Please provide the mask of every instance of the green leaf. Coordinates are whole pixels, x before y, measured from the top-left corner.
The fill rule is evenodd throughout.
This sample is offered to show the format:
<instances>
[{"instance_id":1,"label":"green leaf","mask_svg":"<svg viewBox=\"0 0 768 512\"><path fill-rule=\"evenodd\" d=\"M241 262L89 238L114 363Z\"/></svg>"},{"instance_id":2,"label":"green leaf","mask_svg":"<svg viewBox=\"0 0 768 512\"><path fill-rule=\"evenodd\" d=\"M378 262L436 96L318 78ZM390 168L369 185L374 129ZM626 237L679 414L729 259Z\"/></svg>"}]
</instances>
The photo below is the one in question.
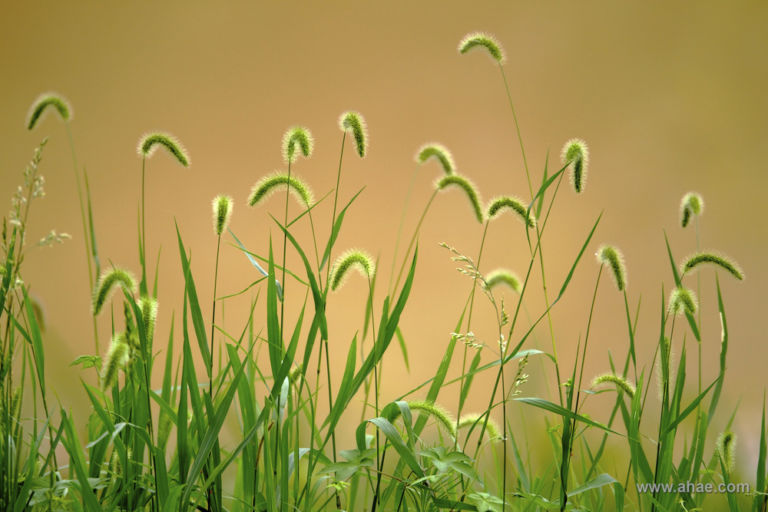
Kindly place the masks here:
<instances>
[{"instance_id":1,"label":"green leaf","mask_svg":"<svg viewBox=\"0 0 768 512\"><path fill-rule=\"evenodd\" d=\"M623 437L624 436L604 425L579 414L573 412L558 405L543 399L535 397L521 397L519 398L515 398L515 400L555 413L563 417L572 419L600 429L606 432L614 434Z\"/></svg>"}]
</instances>

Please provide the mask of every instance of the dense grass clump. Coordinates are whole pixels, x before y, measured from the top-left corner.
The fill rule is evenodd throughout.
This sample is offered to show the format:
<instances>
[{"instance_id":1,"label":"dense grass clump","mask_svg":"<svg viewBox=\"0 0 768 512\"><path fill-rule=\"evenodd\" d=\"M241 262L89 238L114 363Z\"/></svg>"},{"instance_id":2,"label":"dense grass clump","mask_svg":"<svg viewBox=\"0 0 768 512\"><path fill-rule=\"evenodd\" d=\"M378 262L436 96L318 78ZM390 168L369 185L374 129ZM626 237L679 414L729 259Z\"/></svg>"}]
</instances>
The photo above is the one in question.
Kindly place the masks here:
<instances>
[{"instance_id":1,"label":"dense grass clump","mask_svg":"<svg viewBox=\"0 0 768 512\"><path fill-rule=\"evenodd\" d=\"M80 171L70 128L71 106L58 95L43 95L33 104L26 126L35 128L46 110L55 109L66 123L80 205L88 278L78 293L91 298L94 350L75 359L91 409L83 417L53 406L52 384L46 380L46 332L39 305L29 294L31 276L23 274L31 207L46 195L40 167L45 139L25 169L0 234L0 510L189 512L452 511L616 510L621 511L766 510L768 439L764 407L757 436L757 470L752 481L747 464L736 459L733 411L720 412L730 341L724 294L716 271L743 280L744 273L732 259L700 249L702 196L686 193L681 206L681 227L696 219L696 251L678 266L668 239L661 256L669 261L668 273L653 277L661 290L651 316L640 316L641 297L630 288L624 256L614 245L594 246L602 214L587 226L566 225L581 241L555 265L547 259L546 242L560 235L549 222L566 174L578 194L584 191L589 153L582 139L570 139L562 149L562 167L553 171L546 162L533 178L503 66L504 53L497 39L475 31L460 41L460 54L481 48L498 64L517 138L529 194L523 198L504 194L483 207L480 191L467 176L458 173L451 153L441 144L424 144L416 154L418 167L434 159L439 176L414 226L408 226L406 213L416 181L412 178L391 252L385 239L370 253L357 249L339 253L338 244L351 217L365 208L364 189L349 195L341 178L348 135L358 157L368 156L369 136L363 115L347 110L337 119L341 133L335 184L315 199L309 184L292 172L314 153L315 141L307 128L289 127L279 148L288 170L264 176L251 188L247 203L256 208L276 196L281 216L250 208L261 224L251 230L261 249L248 248L232 231L233 198L222 193L200 207L213 214L209 248L190 247L182 234L211 226L177 226L174 247L183 286L158 309L158 275L150 278L145 217L145 176L149 158L162 146L181 166L189 166L189 155L176 139L160 131L143 136L138 147L142 167L138 233L139 278L115 264L103 269L96 234L102 227L93 209L86 173ZM442 192L461 191L477 221L478 247L460 248L456 240L441 243L467 283L461 290L417 279L423 267L445 263L419 260L422 224L445 221L427 217L434 200ZM423 317L409 302L415 288L438 288L441 294L457 295L463 307L455 317L432 327L445 338L432 349L441 356L436 369L414 360L408 349L417 343L402 319ZM594 351L594 325L605 320L597 297L607 294L615 302L618 293L624 304L618 320L626 326L608 355ZM576 273L596 273L589 301L580 301L585 319L565 324L553 312L564 297L572 296ZM396 396L381 386L397 363L416 375L421 384ZM219 266L229 258L241 258L253 266L255 276L219 283ZM729 484L742 480L754 484L749 492L698 493L678 487L680 483ZM349 332L331 320L343 294L355 294L361 310L342 312L360 323ZM484 250L489 239L499 236L510 243L509 261L490 261ZM717 338L717 374L708 381L701 362L712 338ZM236 300L248 300L248 313L217 316L217 308ZM215 266L203 269L190 255L215 248ZM607 372L585 381L586 358L605 364ZM497 219L506 211L524 223L506 231ZM200 281L212 278L213 294L204 302L197 291ZM689 372L686 360L693 342L698 352L698 372ZM550 445L541 450L524 433L539 430ZM352 271L360 273L362 286L339 290ZM372 254L392 254L390 274ZM69 236L53 230L43 243L64 242ZM596 249L597 265L583 264L585 254ZM402 232L412 233L404 252L399 252ZM599 287L604 271L617 287ZM688 287L689 275L697 271L696 293ZM712 433L719 421L727 426L717 439ZM396 221L377 211L377 223ZM716 308L716 323L701 316ZM518 275L506 268L526 261ZM240 291L219 294L219 285ZM109 329L107 347L98 337ZM483 307L492 321L477 315Z\"/></svg>"}]
</instances>

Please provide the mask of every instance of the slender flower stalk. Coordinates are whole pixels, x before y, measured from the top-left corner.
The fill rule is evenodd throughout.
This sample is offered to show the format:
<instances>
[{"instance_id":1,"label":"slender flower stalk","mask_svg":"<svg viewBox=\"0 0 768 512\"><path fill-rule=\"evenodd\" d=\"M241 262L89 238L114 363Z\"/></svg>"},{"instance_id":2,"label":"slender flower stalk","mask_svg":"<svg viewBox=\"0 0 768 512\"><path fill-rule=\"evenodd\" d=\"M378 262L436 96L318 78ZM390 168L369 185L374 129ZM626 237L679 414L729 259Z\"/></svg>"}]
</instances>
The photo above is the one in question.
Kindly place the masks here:
<instances>
[{"instance_id":1,"label":"slender flower stalk","mask_svg":"<svg viewBox=\"0 0 768 512\"><path fill-rule=\"evenodd\" d=\"M227 229L231 218L233 206L233 201L231 197L224 195L218 195L212 200L213 222L214 232L217 238L217 245L215 267L212 306L212 314L210 340L210 359L209 376L213 375L214 344L216 313L217 297L217 290L219 263L220 254L221 236ZM213 379L209 379L209 396L213 402Z\"/></svg>"}]
</instances>

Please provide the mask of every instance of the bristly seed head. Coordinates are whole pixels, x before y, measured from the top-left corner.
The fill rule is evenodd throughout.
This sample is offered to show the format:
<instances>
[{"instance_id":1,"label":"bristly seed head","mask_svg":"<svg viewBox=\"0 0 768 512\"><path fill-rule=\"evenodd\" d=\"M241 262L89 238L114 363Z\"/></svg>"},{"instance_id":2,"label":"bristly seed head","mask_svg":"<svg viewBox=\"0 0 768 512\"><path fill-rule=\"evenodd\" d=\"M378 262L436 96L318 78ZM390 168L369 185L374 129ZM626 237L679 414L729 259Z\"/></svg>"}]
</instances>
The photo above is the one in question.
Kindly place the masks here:
<instances>
[{"instance_id":1,"label":"bristly seed head","mask_svg":"<svg viewBox=\"0 0 768 512\"><path fill-rule=\"evenodd\" d=\"M518 198L513 196L503 196L494 199L490 202L487 211L487 216L489 220L494 218L505 209L511 210L518 215L521 220L530 228L535 228L536 224L536 219L532 211L529 214L527 206Z\"/></svg>"},{"instance_id":2,"label":"bristly seed head","mask_svg":"<svg viewBox=\"0 0 768 512\"><path fill-rule=\"evenodd\" d=\"M296 161L298 157L297 146L299 151L305 158L309 158L312 154L314 143L313 137L308 129L300 126L295 126L288 129L283 136L282 145L282 152L285 163L292 163Z\"/></svg>"},{"instance_id":3,"label":"bristly seed head","mask_svg":"<svg viewBox=\"0 0 768 512\"><path fill-rule=\"evenodd\" d=\"M146 337L148 341L152 341L155 326L157 318L158 306L157 300L149 296L144 295L140 298L139 305L142 317L142 322L144 325Z\"/></svg>"},{"instance_id":4,"label":"bristly seed head","mask_svg":"<svg viewBox=\"0 0 768 512\"><path fill-rule=\"evenodd\" d=\"M701 252L693 255L686 259L686 260L681 267L681 273L684 275L693 271L700 265L706 263L718 266L725 270L739 280L743 280L744 276L742 271L737 264L724 256L708 252Z\"/></svg>"},{"instance_id":5,"label":"bristly seed head","mask_svg":"<svg viewBox=\"0 0 768 512\"><path fill-rule=\"evenodd\" d=\"M722 458L723 464L729 473L733 472L735 465L735 452L736 436L730 431L726 431L721 433L717 440L716 445L718 454Z\"/></svg>"},{"instance_id":6,"label":"bristly seed head","mask_svg":"<svg viewBox=\"0 0 768 512\"><path fill-rule=\"evenodd\" d=\"M625 291L627 279L626 276L626 270L622 253L614 247L609 245L602 245L596 253L598 263L602 264L606 264L610 267L612 276L619 291Z\"/></svg>"},{"instance_id":7,"label":"bristly seed head","mask_svg":"<svg viewBox=\"0 0 768 512\"><path fill-rule=\"evenodd\" d=\"M484 279L486 285L488 289L492 289L497 286L503 284L507 286L515 292L520 293L521 289L520 279L513 273L505 269L496 269L487 274Z\"/></svg>"},{"instance_id":8,"label":"bristly seed head","mask_svg":"<svg viewBox=\"0 0 768 512\"><path fill-rule=\"evenodd\" d=\"M443 177L436 181L435 185L436 189L441 191L450 186L456 186L463 190L470 202L478 222L482 223L485 220L478 193L474 185L466 178L457 174L450 174Z\"/></svg>"},{"instance_id":9,"label":"bristly seed head","mask_svg":"<svg viewBox=\"0 0 768 512\"><path fill-rule=\"evenodd\" d=\"M233 207L233 200L230 196L224 195L218 195L212 200L213 221L214 230L217 236L221 236L222 234L227 228L231 218Z\"/></svg>"},{"instance_id":10,"label":"bristly seed head","mask_svg":"<svg viewBox=\"0 0 768 512\"><path fill-rule=\"evenodd\" d=\"M108 353L105 360L102 364L100 376L102 390L107 390L113 387L117 382L118 374L119 370L124 368L128 362L129 358L129 346L124 333L114 335L111 342Z\"/></svg>"},{"instance_id":11,"label":"bristly seed head","mask_svg":"<svg viewBox=\"0 0 768 512\"><path fill-rule=\"evenodd\" d=\"M343 284L347 275L349 270L354 267L357 268L361 275L370 281L374 277L376 270L374 261L369 254L361 250L354 249L346 251L343 255L339 256L334 264L331 279L331 289L335 291Z\"/></svg>"},{"instance_id":12,"label":"bristly seed head","mask_svg":"<svg viewBox=\"0 0 768 512\"><path fill-rule=\"evenodd\" d=\"M277 172L261 179L254 185L248 199L249 206L253 206L267 198L281 186L288 186L290 191L300 204L307 207L311 205L313 201L313 195L311 189L299 178L293 175L289 179L288 174Z\"/></svg>"},{"instance_id":13,"label":"bristly seed head","mask_svg":"<svg viewBox=\"0 0 768 512\"><path fill-rule=\"evenodd\" d=\"M682 287L678 287L673 290L670 295L668 307L669 314L673 315L687 313L694 315L698 309L697 299L693 291Z\"/></svg>"},{"instance_id":14,"label":"bristly seed head","mask_svg":"<svg viewBox=\"0 0 768 512\"><path fill-rule=\"evenodd\" d=\"M150 158L154 153L158 146L164 146L168 151L182 166L187 167L190 165L190 159L183 145L173 136L169 134L161 132L152 132L142 136L137 147L138 154L144 158Z\"/></svg>"},{"instance_id":15,"label":"bristly seed head","mask_svg":"<svg viewBox=\"0 0 768 512\"><path fill-rule=\"evenodd\" d=\"M432 402L424 401L411 401L407 403L411 410L416 410L424 412L431 416L449 432L452 437L456 438L456 422L446 410L441 406Z\"/></svg>"},{"instance_id":16,"label":"bristly seed head","mask_svg":"<svg viewBox=\"0 0 768 512\"><path fill-rule=\"evenodd\" d=\"M633 398L636 392L636 387L624 378L620 376L612 374L604 374L598 376L593 379L592 386L595 387L605 383L613 383L621 390L625 392L630 398Z\"/></svg>"},{"instance_id":17,"label":"bristly seed head","mask_svg":"<svg viewBox=\"0 0 768 512\"><path fill-rule=\"evenodd\" d=\"M473 48L478 47L484 47L492 58L500 64L504 62L505 56L500 44L494 37L486 33L480 32L473 32L464 36L460 42L458 48L459 54L464 54Z\"/></svg>"},{"instance_id":18,"label":"bristly seed head","mask_svg":"<svg viewBox=\"0 0 768 512\"><path fill-rule=\"evenodd\" d=\"M48 109L48 107L54 107L58 112L63 121L67 122L72 118L73 114L72 108L67 100L61 96L53 92L49 92L39 95L31 106L27 118L27 129L32 130Z\"/></svg>"},{"instance_id":19,"label":"bristly seed head","mask_svg":"<svg viewBox=\"0 0 768 512\"><path fill-rule=\"evenodd\" d=\"M339 126L342 131L347 132L347 131L351 132L355 140L356 146L356 150L360 158L364 158L367 154L368 140L367 126L363 117L357 112L349 111L342 114L339 119Z\"/></svg>"},{"instance_id":20,"label":"bristly seed head","mask_svg":"<svg viewBox=\"0 0 768 512\"><path fill-rule=\"evenodd\" d=\"M455 173L455 164L451 152L444 146L438 143L429 143L420 147L416 155L416 161L421 164L425 163L428 159L433 158L437 159L446 174L449 175Z\"/></svg>"},{"instance_id":21,"label":"bristly seed head","mask_svg":"<svg viewBox=\"0 0 768 512\"><path fill-rule=\"evenodd\" d=\"M681 201L680 210L680 217L681 225L684 229L689 223L691 218L695 215L697 216L703 214L704 202L700 194L693 192L689 192L684 195Z\"/></svg>"},{"instance_id":22,"label":"bristly seed head","mask_svg":"<svg viewBox=\"0 0 768 512\"><path fill-rule=\"evenodd\" d=\"M111 269L103 272L96 284L93 296L92 305L94 316L98 314L108 299L114 289L115 285L118 285L130 294L135 293L136 289L135 278L127 271L118 267L114 267Z\"/></svg>"},{"instance_id":23,"label":"bristly seed head","mask_svg":"<svg viewBox=\"0 0 768 512\"><path fill-rule=\"evenodd\" d=\"M570 180L572 185L577 193L581 193L585 185L588 165L589 153L586 143L582 139L575 138L567 141L563 147L561 156L563 164L568 164L570 167Z\"/></svg>"},{"instance_id":24,"label":"bristly seed head","mask_svg":"<svg viewBox=\"0 0 768 512\"><path fill-rule=\"evenodd\" d=\"M474 430L479 432L485 420L485 415L483 414L472 413L461 416L458 423L458 429L466 428L475 425ZM497 423L489 416L486 427L486 435L492 440L501 440L502 438L500 429Z\"/></svg>"}]
</instances>

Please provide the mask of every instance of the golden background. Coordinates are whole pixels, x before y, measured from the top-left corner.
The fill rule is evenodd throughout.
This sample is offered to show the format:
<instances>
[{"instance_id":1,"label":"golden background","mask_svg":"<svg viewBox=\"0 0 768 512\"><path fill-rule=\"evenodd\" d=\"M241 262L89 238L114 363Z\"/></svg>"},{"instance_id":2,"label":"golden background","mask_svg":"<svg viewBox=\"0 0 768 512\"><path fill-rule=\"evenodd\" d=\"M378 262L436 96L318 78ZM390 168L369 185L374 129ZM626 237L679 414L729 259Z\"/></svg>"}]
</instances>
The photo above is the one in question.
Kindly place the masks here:
<instances>
[{"instance_id":1,"label":"golden background","mask_svg":"<svg viewBox=\"0 0 768 512\"><path fill-rule=\"evenodd\" d=\"M283 200L275 197L259 209L244 204L251 187L262 175L284 167L279 147L284 130L295 123L307 126L317 139L314 156L293 166L320 198L334 187L341 137L336 118L347 109L359 110L369 123L370 155L361 161L346 145L340 200L366 187L348 215L337 248L364 247L380 259L377 318L389 276L397 227L418 146L436 140L452 149L459 171L473 179L486 200L501 192L529 198L514 126L496 65L478 50L460 57L456 43L470 30L494 33L508 53L505 68L534 180L539 181L547 153L556 169L563 141L578 136L589 143L591 158L585 193L577 197L570 188L562 187L543 241L551 297L559 288L594 219L603 211L602 221L564 299L552 312L562 368L571 368L579 338L583 339L597 267L592 255L601 242L615 243L626 254L631 308L642 298L638 336L639 362L648 367L658 334L661 285L668 291L673 283L664 244L665 230L678 260L695 249L694 230L679 228L678 204L685 191L698 190L706 202L701 228L703 247L721 250L740 263L748 278L742 283L721 275L732 342L719 427L739 404L735 422L742 465L752 475L768 352L765 333L766 287L765 156L768 139L768 10L764 2L483 2L304 2L3 2L0 18L0 187L8 201L34 148L44 136L50 136L42 166L47 194L32 210L30 243L53 228L75 237L61 246L29 250L23 278L47 309L47 370L62 406L88 411L79 378L93 381L93 374L67 366L77 355L93 352L86 267L74 181L65 130L52 114L30 134L24 124L28 107L40 92L54 90L68 98L74 107L73 132L79 160L90 176L100 258L139 272L136 244L140 173L136 142L149 129L174 133L190 151L192 166L184 170L160 151L149 162L147 177L148 247L153 265L160 247L160 316L155 346L164 349L173 310L179 322L183 289L174 228L175 218L189 247L205 317L209 317L216 240L211 228L210 200L221 192L235 197L233 230L251 250L266 255L270 233L281 252L277 228L266 212L282 216ZM410 352L412 371L406 374L395 343L386 357L383 401L390 401L434 374L471 286L438 243L445 242L475 258L482 232L463 197L454 192L439 195L423 227L415 287L401 324ZM628 343L622 301L608 278L600 286L585 375L608 370L608 351L621 361ZM365 284L353 278L329 303L332 356L342 362L349 342L362 323ZM481 268L509 267L524 275L529 251L520 224L505 216L491 224ZM701 273L706 384L716 375L720 331L715 300L713 270ZM219 295L239 291L259 276L227 238L223 247ZM409 236L441 170L433 163L419 169L404 231ZM542 361L532 361L524 395L547 394L555 379ZM487 303L479 299L472 328L491 347L495 330ZM226 303L224 327L240 333L250 294ZM315 215L322 239L329 228L330 200ZM479 379L472 400L484 410L489 382ZM539 328L528 346L550 350L548 330ZM289 319L295 318L299 287L288 281ZM532 317L544 310L540 290L526 301ZM455 411L455 386L441 394L445 406ZM512 413L540 419L540 413L515 404ZM109 319L100 318L102 351L106 350ZM307 251L312 245L305 226L297 229ZM602 420L599 398L586 411ZM688 333L689 360L693 363L695 343Z\"/></svg>"}]
</instances>

